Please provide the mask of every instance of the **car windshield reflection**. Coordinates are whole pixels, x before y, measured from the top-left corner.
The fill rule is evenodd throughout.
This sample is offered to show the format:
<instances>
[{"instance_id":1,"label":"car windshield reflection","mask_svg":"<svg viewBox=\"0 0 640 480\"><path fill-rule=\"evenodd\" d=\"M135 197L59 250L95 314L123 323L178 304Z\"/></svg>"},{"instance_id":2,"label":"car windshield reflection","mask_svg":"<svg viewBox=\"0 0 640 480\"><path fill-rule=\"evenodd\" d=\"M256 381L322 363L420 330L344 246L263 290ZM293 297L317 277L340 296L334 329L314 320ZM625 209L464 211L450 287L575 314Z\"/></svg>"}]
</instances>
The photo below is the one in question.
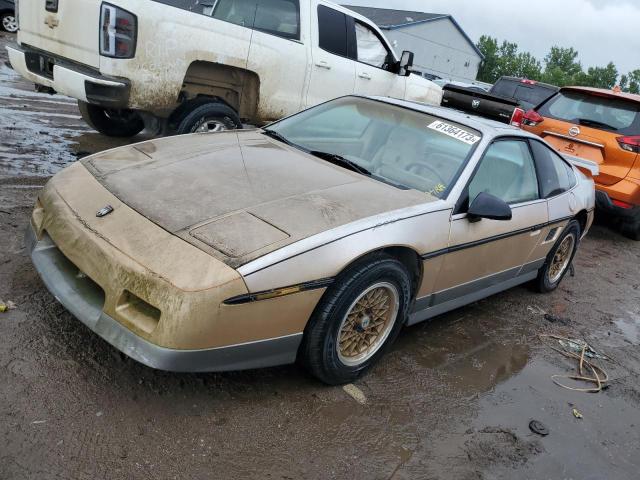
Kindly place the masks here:
<instances>
[{"instance_id":1,"label":"car windshield reflection","mask_svg":"<svg viewBox=\"0 0 640 480\"><path fill-rule=\"evenodd\" d=\"M361 97L344 97L313 108L269 126L267 132L271 136L327 160L362 174L385 181L393 185L418 190L442 198L457 177L474 147L481 140L481 133L469 127L425 113Z\"/></svg>"}]
</instances>

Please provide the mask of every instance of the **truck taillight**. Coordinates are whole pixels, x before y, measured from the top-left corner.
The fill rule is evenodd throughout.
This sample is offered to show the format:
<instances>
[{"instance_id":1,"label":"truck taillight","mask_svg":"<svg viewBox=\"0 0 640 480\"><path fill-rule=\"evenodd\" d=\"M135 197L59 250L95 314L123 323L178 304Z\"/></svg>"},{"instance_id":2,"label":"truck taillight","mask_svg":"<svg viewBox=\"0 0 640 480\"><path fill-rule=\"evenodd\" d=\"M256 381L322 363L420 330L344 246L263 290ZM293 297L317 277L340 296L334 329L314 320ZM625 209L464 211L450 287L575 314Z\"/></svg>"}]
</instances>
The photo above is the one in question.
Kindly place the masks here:
<instances>
[{"instance_id":1,"label":"truck taillight","mask_svg":"<svg viewBox=\"0 0 640 480\"><path fill-rule=\"evenodd\" d=\"M118 7L105 3L101 5L100 26L100 55L116 58L133 58L136 47L137 25L137 20L136 16Z\"/></svg>"},{"instance_id":2,"label":"truck taillight","mask_svg":"<svg viewBox=\"0 0 640 480\"><path fill-rule=\"evenodd\" d=\"M544 117L542 117L539 113L534 110L529 110L524 116L523 120L523 124L529 126L536 126L544 121Z\"/></svg>"},{"instance_id":3,"label":"truck taillight","mask_svg":"<svg viewBox=\"0 0 640 480\"><path fill-rule=\"evenodd\" d=\"M616 139L622 149L631 152L636 153L640 153L640 136L623 136Z\"/></svg>"},{"instance_id":4,"label":"truck taillight","mask_svg":"<svg viewBox=\"0 0 640 480\"><path fill-rule=\"evenodd\" d=\"M511 125L519 128L522 126L522 122L525 116L525 112L523 109L519 108L515 108L515 109L512 115L510 123Z\"/></svg>"}]
</instances>

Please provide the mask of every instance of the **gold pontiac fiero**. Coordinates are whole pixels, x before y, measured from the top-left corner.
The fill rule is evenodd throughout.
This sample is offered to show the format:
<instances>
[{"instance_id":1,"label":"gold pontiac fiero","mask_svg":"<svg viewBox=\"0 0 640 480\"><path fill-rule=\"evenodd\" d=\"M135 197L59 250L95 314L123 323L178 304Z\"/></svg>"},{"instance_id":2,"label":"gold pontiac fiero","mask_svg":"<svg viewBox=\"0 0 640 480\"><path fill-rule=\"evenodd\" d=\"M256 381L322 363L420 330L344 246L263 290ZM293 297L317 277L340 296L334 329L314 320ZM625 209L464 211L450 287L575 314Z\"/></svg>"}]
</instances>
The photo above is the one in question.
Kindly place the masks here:
<instances>
[{"instance_id":1,"label":"gold pontiac fiero","mask_svg":"<svg viewBox=\"0 0 640 480\"><path fill-rule=\"evenodd\" d=\"M171 371L220 371L265 367L301 361L318 378L332 385L352 381L377 361L404 325L411 325L531 280L540 291L549 292L559 285L592 221L595 200L593 180L556 153L543 140L518 129L447 109L388 99L349 96L331 101L260 129L161 138L90 156L58 173L40 193L27 237L32 260L47 287L72 314L113 346L146 366Z\"/></svg>"}]
</instances>

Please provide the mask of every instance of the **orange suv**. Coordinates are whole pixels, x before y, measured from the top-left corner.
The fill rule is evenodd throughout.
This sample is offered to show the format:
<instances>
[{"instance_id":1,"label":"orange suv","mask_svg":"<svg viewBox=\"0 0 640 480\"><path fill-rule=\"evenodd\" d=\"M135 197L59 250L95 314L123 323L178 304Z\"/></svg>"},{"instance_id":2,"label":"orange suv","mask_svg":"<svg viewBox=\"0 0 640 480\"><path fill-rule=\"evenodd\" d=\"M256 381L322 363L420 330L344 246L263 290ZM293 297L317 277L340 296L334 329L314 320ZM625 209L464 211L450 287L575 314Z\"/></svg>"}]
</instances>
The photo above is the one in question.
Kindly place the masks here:
<instances>
[{"instance_id":1,"label":"orange suv","mask_svg":"<svg viewBox=\"0 0 640 480\"><path fill-rule=\"evenodd\" d=\"M598 209L613 219L625 235L635 240L640 240L640 95L622 93L616 90L607 90L583 87L565 87L535 109L526 113L523 123L523 128L542 137L564 155L594 161L600 165L600 175L595 177Z\"/></svg>"}]
</instances>

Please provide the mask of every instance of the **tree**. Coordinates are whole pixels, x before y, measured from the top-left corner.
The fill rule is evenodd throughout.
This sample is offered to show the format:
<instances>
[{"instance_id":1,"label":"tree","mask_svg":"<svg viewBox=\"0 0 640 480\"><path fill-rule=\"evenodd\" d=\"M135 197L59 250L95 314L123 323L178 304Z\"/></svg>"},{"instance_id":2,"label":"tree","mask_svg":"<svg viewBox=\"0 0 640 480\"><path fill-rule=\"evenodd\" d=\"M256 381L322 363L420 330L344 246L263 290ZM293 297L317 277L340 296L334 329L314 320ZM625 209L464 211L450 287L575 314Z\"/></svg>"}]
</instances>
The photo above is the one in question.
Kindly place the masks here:
<instances>
[{"instance_id":1,"label":"tree","mask_svg":"<svg viewBox=\"0 0 640 480\"><path fill-rule=\"evenodd\" d=\"M608 89L615 88L618 76L618 72L613 62L610 62L606 67L590 67L585 75L585 72L578 76L577 80L577 84L599 88Z\"/></svg>"},{"instance_id":2,"label":"tree","mask_svg":"<svg viewBox=\"0 0 640 480\"><path fill-rule=\"evenodd\" d=\"M628 89L629 93L640 94L640 69L636 69L628 74L629 84Z\"/></svg>"},{"instance_id":3,"label":"tree","mask_svg":"<svg viewBox=\"0 0 640 480\"><path fill-rule=\"evenodd\" d=\"M545 69L542 79L545 82L562 87L575 83L579 76L583 71L581 63L577 60L579 53L573 48L566 48L553 46L550 51L544 59Z\"/></svg>"},{"instance_id":4,"label":"tree","mask_svg":"<svg viewBox=\"0 0 640 480\"><path fill-rule=\"evenodd\" d=\"M623 91L627 91L628 90L629 82L629 78L627 75L623 74L620 79L619 85Z\"/></svg>"},{"instance_id":5,"label":"tree","mask_svg":"<svg viewBox=\"0 0 640 480\"><path fill-rule=\"evenodd\" d=\"M479 69L477 79L484 82L493 83L497 80L496 74L498 62L498 40L489 36L483 35L480 39L477 45L478 48L484 56L484 59Z\"/></svg>"},{"instance_id":6,"label":"tree","mask_svg":"<svg viewBox=\"0 0 640 480\"><path fill-rule=\"evenodd\" d=\"M531 79L539 79L542 68L541 63L534 56L527 52L518 52L518 44L505 41L500 45L497 39L489 36L482 36L477 46L485 57L484 61L479 69L478 80L490 83L495 83L502 75L523 77Z\"/></svg>"}]
</instances>

